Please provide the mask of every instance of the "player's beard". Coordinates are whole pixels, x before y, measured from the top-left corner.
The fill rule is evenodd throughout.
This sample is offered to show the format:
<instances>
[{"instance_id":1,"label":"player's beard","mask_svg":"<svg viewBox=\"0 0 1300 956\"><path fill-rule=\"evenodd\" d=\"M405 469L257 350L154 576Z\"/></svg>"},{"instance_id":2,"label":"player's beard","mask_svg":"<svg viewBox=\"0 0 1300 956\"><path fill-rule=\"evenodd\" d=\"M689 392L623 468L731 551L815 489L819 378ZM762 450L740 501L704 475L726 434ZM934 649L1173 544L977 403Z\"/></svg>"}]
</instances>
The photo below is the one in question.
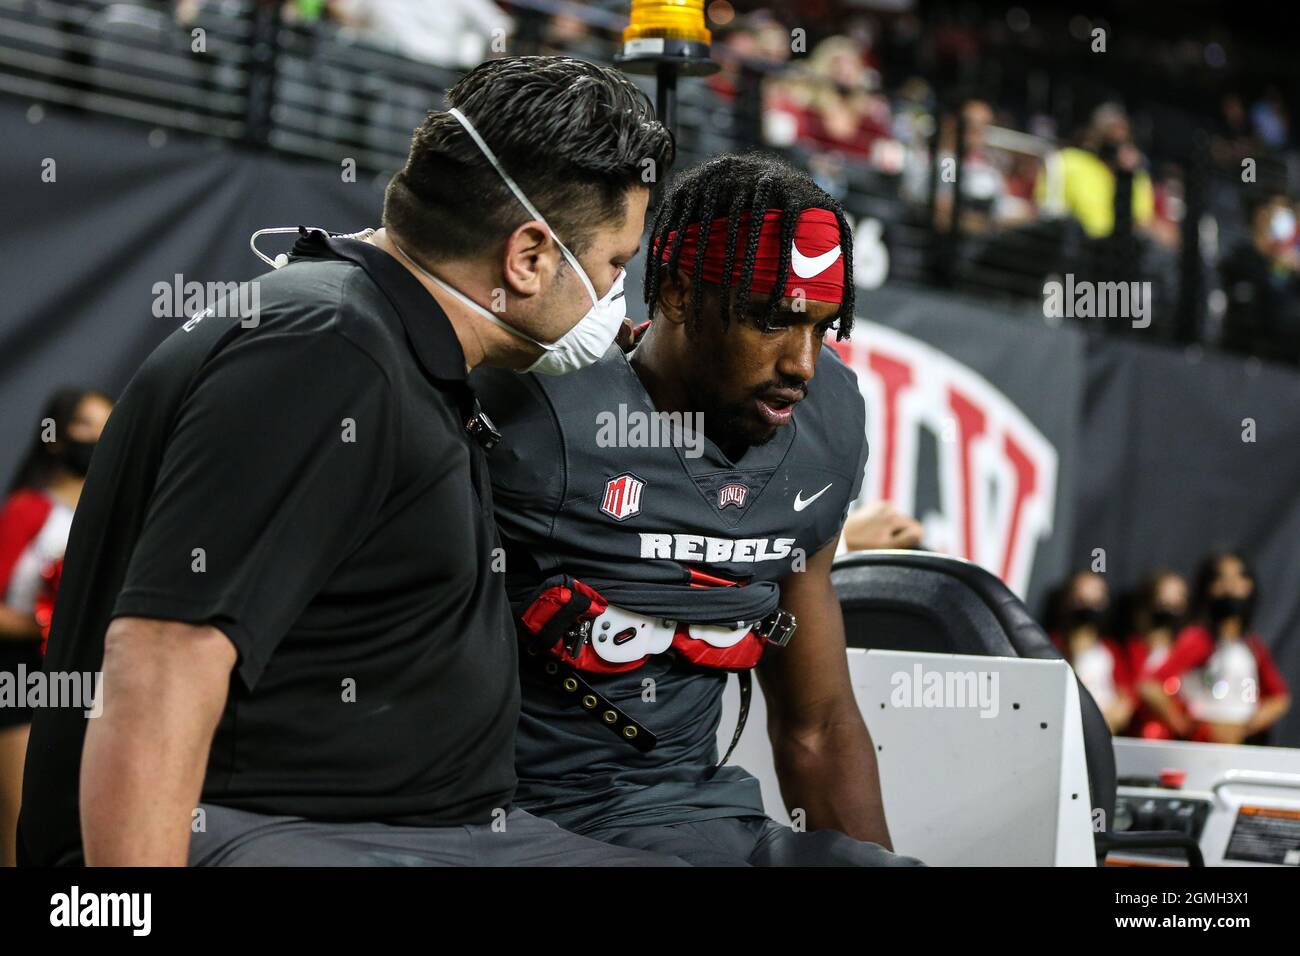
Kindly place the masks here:
<instances>
[{"instance_id":1,"label":"player's beard","mask_svg":"<svg viewBox=\"0 0 1300 956\"><path fill-rule=\"evenodd\" d=\"M718 423L718 433L725 443L724 447L740 447L747 448L765 445L775 437L779 426L775 427L767 426L756 423L752 414L752 399L745 402L719 408L713 415ZM710 421L707 415L705 421Z\"/></svg>"},{"instance_id":2,"label":"player's beard","mask_svg":"<svg viewBox=\"0 0 1300 956\"><path fill-rule=\"evenodd\" d=\"M768 386L755 394L737 402L725 403L719 400L699 404L714 409L705 413L704 418L706 434L715 444L726 451L733 461L738 460L748 448L765 445L775 438L780 426L771 426L755 419L753 402Z\"/></svg>"},{"instance_id":3,"label":"player's beard","mask_svg":"<svg viewBox=\"0 0 1300 956\"><path fill-rule=\"evenodd\" d=\"M704 367L687 376L688 396L691 409L703 412L704 434L734 462L739 460L748 448L767 444L777 435L780 425L774 426L760 419L755 412L755 401L775 389L798 389L807 395L807 383L798 380L772 381L756 387L744 398L730 402L720 395L712 368Z\"/></svg>"}]
</instances>

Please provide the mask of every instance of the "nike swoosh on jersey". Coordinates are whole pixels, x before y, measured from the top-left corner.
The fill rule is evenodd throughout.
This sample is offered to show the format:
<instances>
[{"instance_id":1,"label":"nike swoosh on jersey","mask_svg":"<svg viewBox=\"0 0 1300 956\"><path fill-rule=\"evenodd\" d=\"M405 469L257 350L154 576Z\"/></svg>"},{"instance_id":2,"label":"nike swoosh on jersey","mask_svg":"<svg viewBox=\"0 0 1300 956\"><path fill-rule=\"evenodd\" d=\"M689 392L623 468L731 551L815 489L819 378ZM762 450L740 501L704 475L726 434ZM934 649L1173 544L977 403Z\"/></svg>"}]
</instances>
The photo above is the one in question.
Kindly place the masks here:
<instances>
[{"instance_id":1,"label":"nike swoosh on jersey","mask_svg":"<svg viewBox=\"0 0 1300 956\"><path fill-rule=\"evenodd\" d=\"M791 268L797 276L805 279L812 278L820 274L832 265L839 257L842 249L838 246L822 254L815 256L806 256L799 251L796 244L792 242Z\"/></svg>"},{"instance_id":2,"label":"nike swoosh on jersey","mask_svg":"<svg viewBox=\"0 0 1300 956\"><path fill-rule=\"evenodd\" d=\"M814 502L831 487L833 483L830 483L818 492L806 499L802 499L802 491L798 492L792 506L796 512L799 512Z\"/></svg>"}]
</instances>

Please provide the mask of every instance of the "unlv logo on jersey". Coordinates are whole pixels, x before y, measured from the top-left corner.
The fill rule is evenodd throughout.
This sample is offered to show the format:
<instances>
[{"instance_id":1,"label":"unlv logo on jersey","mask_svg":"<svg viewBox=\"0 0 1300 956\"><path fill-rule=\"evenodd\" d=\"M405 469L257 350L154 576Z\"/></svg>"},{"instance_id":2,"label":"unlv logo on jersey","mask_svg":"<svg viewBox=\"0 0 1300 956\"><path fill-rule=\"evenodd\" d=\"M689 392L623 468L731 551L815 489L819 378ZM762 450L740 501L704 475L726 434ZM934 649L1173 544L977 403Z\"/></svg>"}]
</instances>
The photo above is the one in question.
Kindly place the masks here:
<instances>
[{"instance_id":1,"label":"unlv logo on jersey","mask_svg":"<svg viewBox=\"0 0 1300 956\"><path fill-rule=\"evenodd\" d=\"M743 509L748 491L747 485L733 483L722 486L718 493L718 508L722 509L733 504Z\"/></svg>"},{"instance_id":2,"label":"unlv logo on jersey","mask_svg":"<svg viewBox=\"0 0 1300 956\"><path fill-rule=\"evenodd\" d=\"M600 510L616 520L621 521L640 512L640 500L646 483L628 472L607 480Z\"/></svg>"}]
</instances>

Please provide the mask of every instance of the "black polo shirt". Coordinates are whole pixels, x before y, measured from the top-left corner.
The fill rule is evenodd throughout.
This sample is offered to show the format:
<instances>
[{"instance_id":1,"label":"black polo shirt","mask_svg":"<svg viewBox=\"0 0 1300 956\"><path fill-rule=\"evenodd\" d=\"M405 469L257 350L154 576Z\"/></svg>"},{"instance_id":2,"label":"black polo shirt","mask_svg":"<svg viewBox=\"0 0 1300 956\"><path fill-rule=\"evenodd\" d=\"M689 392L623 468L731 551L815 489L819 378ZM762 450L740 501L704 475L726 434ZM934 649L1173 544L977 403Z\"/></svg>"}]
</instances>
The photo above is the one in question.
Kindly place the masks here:
<instances>
[{"instance_id":1,"label":"black polo shirt","mask_svg":"<svg viewBox=\"0 0 1300 956\"><path fill-rule=\"evenodd\" d=\"M238 662L207 767L203 801L258 812L331 820L376 820L435 826L486 822L513 800L513 737L519 709L516 645L502 574L492 571L497 540L483 451L464 430L471 399L459 342L438 304L399 262L371 244L313 234L299 239L289 265L260 279L260 314L256 328L213 314L188 322L154 350L125 390L97 447L70 536L45 667L52 671L98 671L110 619L125 615L214 625L236 645ZM80 709L40 709L32 725L20 833L24 860L48 865L79 851L78 772L86 721Z\"/></svg>"}]
</instances>

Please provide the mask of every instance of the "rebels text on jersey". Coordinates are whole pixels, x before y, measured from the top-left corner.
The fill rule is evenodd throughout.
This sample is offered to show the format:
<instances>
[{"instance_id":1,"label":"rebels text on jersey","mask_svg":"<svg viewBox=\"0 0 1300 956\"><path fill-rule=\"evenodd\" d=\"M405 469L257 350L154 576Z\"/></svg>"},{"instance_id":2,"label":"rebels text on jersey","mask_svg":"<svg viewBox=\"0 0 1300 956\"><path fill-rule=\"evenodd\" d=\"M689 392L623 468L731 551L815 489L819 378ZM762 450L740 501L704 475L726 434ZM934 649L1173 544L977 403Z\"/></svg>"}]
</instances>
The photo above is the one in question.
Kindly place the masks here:
<instances>
[{"instance_id":1,"label":"rebels text on jersey","mask_svg":"<svg viewBox=\"0 0 1300 956\"><path fill-rule=\"evenodd\" d=\"M583 372L557 377L477 370L470 380L504 438L489 459L496 516L506 547L507 586L517 609L547 577L564 572L593 586L613 605L641 613L697 622L733 622L758 619L777 607L779 579L802 568L807 558L836 539L849 506L859 492L866 461L865 412L855 376L830 349L822 349L806 395L791 420L767 444L750 447L739 462L730 462L712 442L689 428L700 416L658 414L626 355L616 347Z\"/></svg>"}]
</instances>

